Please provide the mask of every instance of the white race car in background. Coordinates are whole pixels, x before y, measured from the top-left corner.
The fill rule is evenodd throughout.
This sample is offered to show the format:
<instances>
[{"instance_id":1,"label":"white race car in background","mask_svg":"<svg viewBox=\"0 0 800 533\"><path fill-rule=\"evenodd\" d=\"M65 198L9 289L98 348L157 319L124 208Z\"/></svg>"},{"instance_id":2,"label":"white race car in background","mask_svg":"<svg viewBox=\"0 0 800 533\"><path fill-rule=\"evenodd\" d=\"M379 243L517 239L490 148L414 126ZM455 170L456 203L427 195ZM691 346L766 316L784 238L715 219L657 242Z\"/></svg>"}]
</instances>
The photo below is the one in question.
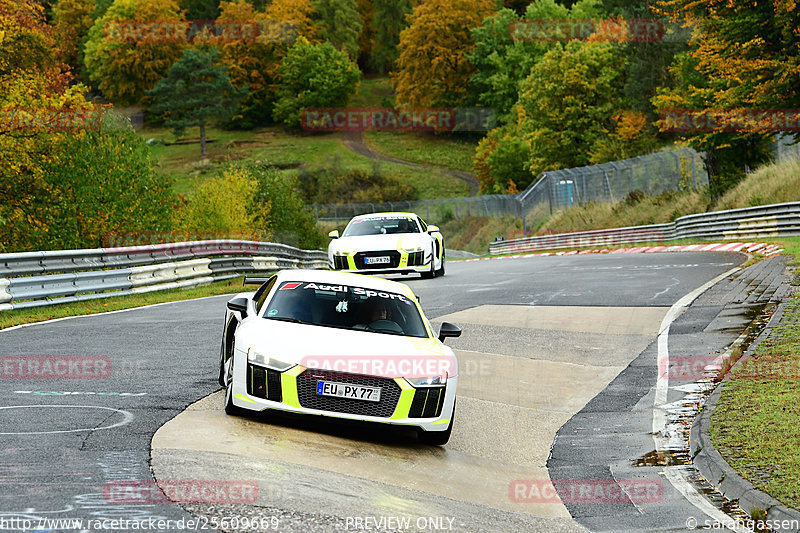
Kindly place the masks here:
<instances>
[{"instance_id":1,"label":"white race car in background","mask_svg":"<svg viewBox=\"0 0 800 533\"><path fill-rule=\"evenodd\" d=\"M239 294L227 303L219 372L219 382L225 389L225 409L228 414L239 415L251 411L276 410L414 427L423 443L441 446L448 441L453 427L457 381L457 362L453 351L442 343L446 337L459 337L461 329L445 322L436 336L411 289L403 284L375 277L326 271L286 270L268 279L246 279L245 284L256 282L262 285L257 291Z\"/></svg>"},{"instance_id":2,"label":"white race car in background","mask_svg":"<svg viewBox=\"0 0 800 533\"><path fill-rule=\"evenodd\" d=\"M328 249L330 268L334 270L342 270L354 272L367 272L371 274L419 273L424 279L445 275L445 249L443 237L437 226L429 226L415 213L388 212L356 216L350 221L340 237L337 229L328 234L332 239Z\"/></svg>"}]
</instances>

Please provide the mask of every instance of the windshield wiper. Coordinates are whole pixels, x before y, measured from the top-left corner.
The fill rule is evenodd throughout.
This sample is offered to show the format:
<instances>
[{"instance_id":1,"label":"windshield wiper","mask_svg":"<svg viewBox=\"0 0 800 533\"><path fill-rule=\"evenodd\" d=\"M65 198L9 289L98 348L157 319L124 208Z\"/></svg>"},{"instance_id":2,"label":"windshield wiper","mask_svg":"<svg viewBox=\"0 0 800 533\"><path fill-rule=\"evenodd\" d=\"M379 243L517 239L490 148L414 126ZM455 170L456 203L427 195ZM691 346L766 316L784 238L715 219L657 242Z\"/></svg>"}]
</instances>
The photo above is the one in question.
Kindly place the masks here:
<instances>
[{"instance_id":1,"label":"windshield wiper","mask_svg":"<svg viewBox=\"0 0 800 533\"><path fill-rule=\"evenodd\" d=\"M275 320L288 322L302 324L309 324L309 322L303 321L299 319L290 317L286 317L269 316L265 317L264 318L271 320Z\"/></svg>"}]
</instances>

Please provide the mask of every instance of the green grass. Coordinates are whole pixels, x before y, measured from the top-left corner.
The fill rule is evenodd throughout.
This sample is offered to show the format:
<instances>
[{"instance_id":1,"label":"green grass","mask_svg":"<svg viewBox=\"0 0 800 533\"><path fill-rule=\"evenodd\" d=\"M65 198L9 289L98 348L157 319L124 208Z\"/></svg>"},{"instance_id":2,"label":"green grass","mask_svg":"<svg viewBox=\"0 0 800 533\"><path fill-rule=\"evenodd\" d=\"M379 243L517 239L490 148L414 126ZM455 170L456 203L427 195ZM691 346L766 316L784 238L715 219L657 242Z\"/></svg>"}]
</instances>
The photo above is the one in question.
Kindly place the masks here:
<instances>
[{"instance_id":1,"label":"green grass","mask_svg":"<svg viewBox=\"0 0 800 533\"><path fill-rule=\"evenodd\" d=\"M800 159L790 159L778 163L770 164L758 168L744 180L733 189L727 192L716 204L714 209L729 209L795 201L800 200Z\"/></svg>"},{"instance_id":2,"label":"green grass","mask_svg":"<svg viewBox=\"0 0 800 533\"><path fill-rule=\"evenodd\" d=\"M668 193L658 196L645 196L639 201L623 201L615 203L592 203L559 211L545 219L538 229L539 233L561 233L642 225L668 223L682 216L705 211L708 204L708 195L706 191L692 191L680 193Z\"/></svg>"},{"instance_id":3,"label":"green grass","mask_svg":"<svg viewBox=\"0 0 800 533\"><path fill-rule=\"evenodd\" d=\"M340 133L318 134L289 134L277 126L246 132L237 131L233 132L211 128L207 129L207 137L214 141L207 146L208 155L205 161L201 158L199 144L151 144L152 155L161 173L172 178L175 191L182 194L188 194L201 182L217 174L221 168L232 162L257 162L270 163L283 168L297 168L304 166L315 168L330 166L336 158L344 168L372 169L373 161L354 153L345 147ZM408 182L416 188L421 199L469 195L469 189L464 182L440 172L391 163L379 163L382 171ZM146 139L154 138L166 142L174 142L174 137L168 130L160 128L146 128L139 133ZM197 128L188 130L185 138L198 139Z\"/></svg>"},{"instance_id":4,"label":"green grass","mask_svg":"<svg viewBox=\"0 0 800 533\"><path fill-rule=\"evenodd\" d=\"M426 132L399 133L395 132L370 131L365 133L365 142L373 149L383 154L394 158L434 166L438 166L472 173L472 159L475 153L477 142Z\"/></svg>"},{"instance_id":5,"label":"green grass","mask_svg":"<svg viewBox=\"0 0 800 533\"><path fill-rule=\"evenodd\" d=\"M800 508L800 414L797 409L800 404L800 389L797 385L800 374L800 295L795 295L787 307L784 315L771 336L760 344L751 358L733 370L724 388L713 414L710 432L714 445L730 465L752 484L790 507ZM795 238L785 246L794 256L796 265L800 246L800 239Z\"/></svg>"},{"instance_id":6,"label":"green grass","mask_svg":"<svg viewBox=\"0 0 800 533\"><path fill-rule=\"evenodd\" d=\"M387 103L393 106L394 102L394 93L390 77L379 77L377 78L371 78L362 80L356 94L352 96L348 104L349 107L386 107Z\"/></svg>"},{"instance_id":7,"label":"green grass","mask_svg":"<svg viewBox=\"0 0 800 533\"><path fill-rule=\"evenodd\" d=\"M80 316L143 306L160 303L185 300L210 296L235 293L243 291L242 287L243 277L217 282L206 285L192 288L167 290L133 295L113 297L83 302L68 303L37 308L5 311L0 312L0 330L13 326L72 316Z\"/></svg>"},{"instance_id":8,"label":"green grass","mask_svg":"<svg viewBox=\"0 0 800 533\"><path fill-rule=\"evenodd\" d=\"M800 403L800 390L797 385L800 374L800 294L795 294L790 301L781 320L771 335L760 344L750 359L734 369L725 385L712 417L710 432L714 445L730 465L757 488L769 494L790 507L800 508L800 414L797 407ZM784 253L792 258L792 265L800 265L800 237L787 237L773 240L784 247Z\"/></svg>"}]
</instances>

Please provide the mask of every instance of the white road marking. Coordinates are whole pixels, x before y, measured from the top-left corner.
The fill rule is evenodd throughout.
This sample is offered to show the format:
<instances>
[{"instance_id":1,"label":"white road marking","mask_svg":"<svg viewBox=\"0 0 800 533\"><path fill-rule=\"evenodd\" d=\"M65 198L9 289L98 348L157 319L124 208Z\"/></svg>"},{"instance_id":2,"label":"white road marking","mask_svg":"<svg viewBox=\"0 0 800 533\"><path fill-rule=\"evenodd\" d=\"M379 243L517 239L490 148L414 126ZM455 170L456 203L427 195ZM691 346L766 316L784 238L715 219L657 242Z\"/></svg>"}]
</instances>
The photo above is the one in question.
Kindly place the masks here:
<instances>
[{"instance_id":1,"label":"white road marking","mask_svg":"<svg viewBox=\"0 0 800 533\"><path fill-rule=\"evenodd\" d=\"M0 432L0 435L31 435L54 434L91 431L110 429L126 425L133 421L134 415L127 411L106 407L82 405L35 405L2 406L0 410L11 409L38 408L62 408L85 409L97 409L117 412L123 415L123 420L117 423L107 426L65 430L26 432Z\"/></svg>"},{"instance_id":2,"label":"white road marking","mask_svg":"<svg viewBox=\"0 0 800 533\"><path fill-rule=\"evenodd\" d=\"M738 525L726 514L713 505L697 491L695 487L684 478L679 467L665 467L665 476L672 486L690 503L700 511L720 524L738 533L752 532L752 530ZM684 296L671 307L662 321L658 338L658 368L669 368L669 359L668 338L671 324L698 296L717 283L741 268L737 267L720 275ZM669 386L669 373L658 371L653 412L653 437L657 451L669 451L669 439L666 433L667 421L665 411Z\"/></svg>"}]
</instances>

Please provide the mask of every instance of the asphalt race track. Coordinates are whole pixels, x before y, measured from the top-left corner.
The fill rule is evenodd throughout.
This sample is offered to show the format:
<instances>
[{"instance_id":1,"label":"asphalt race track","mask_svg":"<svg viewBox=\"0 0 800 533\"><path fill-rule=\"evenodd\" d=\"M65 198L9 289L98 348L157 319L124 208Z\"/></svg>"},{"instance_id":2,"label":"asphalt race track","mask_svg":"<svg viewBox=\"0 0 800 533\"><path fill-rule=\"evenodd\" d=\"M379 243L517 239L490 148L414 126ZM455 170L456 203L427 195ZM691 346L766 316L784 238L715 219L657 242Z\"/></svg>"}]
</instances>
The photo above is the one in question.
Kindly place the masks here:
<instances>
[{"instance_id":1,"label":"asphalt race track","mask_svg":"<svg viewBox=\"0 0 800 533\"><path fill-rule=\"evenodd\" d=\"M435 327L444 319L464 328L462 338L447 340L459 355L461 380L453 436L446 447L425 447L403 430L337 424L327 420L289 418L268 414L242 418L225 416L216 378L225 296L46 323L0 332L0 356L13 362L19 356L72 356L93 362L82 379L32 379L3 370L0 413L0 529L20 531L28 524L53 531L100 531L101 520L143 520L143 528L169 520L160 530L207 530L225 518L225 530L332 531L682 531L689 516L707 517L657 465L635 467L636 460L652 452L657 340L665 320L674 319L670 351L721 350L739 335L736 327L707 328L717 319L722 306L692 307L672 318L670 308L683 297L746 260L740 253L701 253L559 256L447 263L447 276L431 280L395 277L410 284ZM152 500L134 503L116 500L110 490L122 482L149 485L155 477L161 481L213 480L257 488L252 499L180 505ZM580 483L602 488L616 482L642 488L643 498L632 494L607 501L548 497L545 489L552 478L566 487ZM83 527L54 526L48 519L84 519Z\"/></svg>"}]
</instances>

